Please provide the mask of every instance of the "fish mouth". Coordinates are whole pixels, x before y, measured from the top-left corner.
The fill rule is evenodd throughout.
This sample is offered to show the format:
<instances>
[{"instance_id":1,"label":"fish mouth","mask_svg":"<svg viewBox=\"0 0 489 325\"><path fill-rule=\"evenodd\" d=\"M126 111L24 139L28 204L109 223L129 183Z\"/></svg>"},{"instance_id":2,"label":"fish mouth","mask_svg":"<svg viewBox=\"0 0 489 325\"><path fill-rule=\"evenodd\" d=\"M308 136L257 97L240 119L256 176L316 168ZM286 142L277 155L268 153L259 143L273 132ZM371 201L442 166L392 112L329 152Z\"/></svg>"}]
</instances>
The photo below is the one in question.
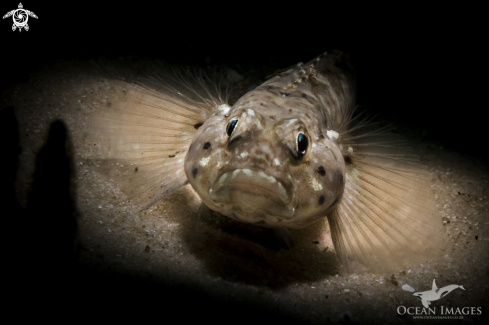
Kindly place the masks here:
<instances>
[{"instance_id":1,"label":"fish mouth","mask_svg":"<svg viewBox=\"0 0 489 325\"><path fill-rule=\"evenodd\" d=\"M280 217L291 218L294 214L295 210L292 205L292 192L286 189L291 189L291 186L284 186L284 183L272 176L261 171L245 168L224 172L217 177L209 191L209 195L214 202L218 203L231 204L233 209L237 209L243 212L276 216Z\"/></svg>"}]
</instances>

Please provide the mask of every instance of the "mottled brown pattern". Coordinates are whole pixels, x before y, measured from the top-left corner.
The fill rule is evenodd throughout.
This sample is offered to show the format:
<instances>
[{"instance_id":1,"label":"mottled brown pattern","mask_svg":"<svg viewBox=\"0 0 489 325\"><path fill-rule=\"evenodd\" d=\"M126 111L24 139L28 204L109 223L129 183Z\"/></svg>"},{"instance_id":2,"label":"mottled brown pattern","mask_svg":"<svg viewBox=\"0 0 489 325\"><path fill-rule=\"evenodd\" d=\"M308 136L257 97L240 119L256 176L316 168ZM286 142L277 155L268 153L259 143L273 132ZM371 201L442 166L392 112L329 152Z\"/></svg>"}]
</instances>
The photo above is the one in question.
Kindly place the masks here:
<instances>
[{"instance_id":1,"label":"mottled brown pattern","mask_svg":"<svg viewBox=\"0 0 489 325\"><path fill-rule=\"evenodd\" d=\"M342 182L345 171L341 150L337 142L324 136L328 125L334 126L334 115L325 111L326 105L334 112L346 112L353 109L354 87L341 88L342 80L351 79L350 70L341 71L328 62L336 60L337 53L330 56L326 55L306 64L299 64L293 69L272 78L237 101L222 120L222 113L212 117L198 130L193 142L208 141L213 153L209 156L201 152L193 152L187 155L185 162L187 173L195 168L203 171L198 181L189 180L205 203L211 208L232 218L251 223L262 221L268 226L276 226L280 222L280 227L302 228L325 216L341 198L344 186ZM309 145L303 157L298 155L296 137L299 132L306 134ZM238 116L239 122L230 138L224 131L227 123ZM241 212L233 211L232 206L242 206ZM324 177L326 168L333 177ZM329 61L321 64L321 60Z\"/></svg>"}]
</instances>

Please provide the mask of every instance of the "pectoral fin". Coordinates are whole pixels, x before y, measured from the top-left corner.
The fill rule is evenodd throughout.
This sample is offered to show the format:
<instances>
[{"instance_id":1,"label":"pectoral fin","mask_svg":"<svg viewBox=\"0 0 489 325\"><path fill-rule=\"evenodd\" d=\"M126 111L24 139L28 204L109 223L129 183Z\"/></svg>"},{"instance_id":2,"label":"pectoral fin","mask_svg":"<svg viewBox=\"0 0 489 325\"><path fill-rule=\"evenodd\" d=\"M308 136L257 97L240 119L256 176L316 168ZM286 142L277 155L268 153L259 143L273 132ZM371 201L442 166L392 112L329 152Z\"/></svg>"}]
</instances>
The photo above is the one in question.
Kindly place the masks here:
<instances>
[{"instance_id":1,"label":"pectoral fin","mask_svg":"<svg viewBox=\"0 0 489 325\"><path fill-rule=\"evenodd\" d=\"M292 236L289 231L285 228L274 228L275 234L281 249L290 249L294 247L295 246L295 242Z\"/></svg>"},{"instance_id":2,"label":"pectoral fin","mask_svg":"<svg viewBox=\"0 0 489 325\"><path fill-rule=\"evenodd\" d=\"M334 245L339 259L349 272L365 268L372 270L393 270L441 256L444 248L443 225L434 200L429 175L417 157L410 152L396 135L383 133L382 129L377 130L375 126L368 128L361 125L352 132L339 136L339 142L344 141L342 147L352 147L352 154L349 158L346 168L344 193L336 211L328 216Z\"/></svg>"},{"instance_id":3,"label":"pectoral fin","mask_svg":"<svg viewBox=\"0 0 489 325\"><path fill-rule=\"evenodd\" d=\"M201 202L198 213L198 217L199 221L202 221L208 223L210 222L211 214L211 209L203 202Z\"/></svg>"},{"instance_id":4,"label":"pectoral fin","mask_svg":"<svg viewBox=\"0 0 489 325\"><path fill-rule=\"evenodd\" d=\"M206 82L190 75L176 75L156 80L152 87L127 85L127 92L121 92L109 100L107 107L101 107L90 116L87 130L86 147L89 151L88 160L100 174L108 176L128 197L132 203L144 210L173 193L188 182L184 168L185 158L193 137L198 128L219 104L217 100L204 98L206 92L198 88L199 84L193 88L192 80L201 82L200 88L204 88ZM175 90L178 86L189 89L186 93ZM200 102L193 99L202 93ZM191 81L183 81L185 76Z\"/></svg>"}]
</instances>

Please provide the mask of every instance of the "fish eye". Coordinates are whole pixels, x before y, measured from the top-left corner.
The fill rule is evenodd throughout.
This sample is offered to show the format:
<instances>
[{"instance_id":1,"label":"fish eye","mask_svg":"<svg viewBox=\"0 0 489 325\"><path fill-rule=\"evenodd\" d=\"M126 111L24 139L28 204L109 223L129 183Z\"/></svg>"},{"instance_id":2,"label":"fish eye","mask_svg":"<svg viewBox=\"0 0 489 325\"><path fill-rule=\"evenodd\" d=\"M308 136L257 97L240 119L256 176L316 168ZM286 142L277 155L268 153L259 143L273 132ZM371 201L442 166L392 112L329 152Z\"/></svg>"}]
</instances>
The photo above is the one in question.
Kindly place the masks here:
<instances>
[{"instance_id":1,"label":"fish eye","mask_svg":"<svg viewBox=\"0 0 489 325\"><path fill-rule=\"evenodd\" d=\"M235 117L237 118L234 118L227 124L226 129L226 133L229 135L227 136L231 136L236 128L239 122L239 118Z\"/></svg>"},{"instance_id":2,"label":"fish eye","mask_svg":"<svg viewBox=\"0 0 489 325\"><path fill-rule=\"evenodd\" d=\"M308 142L309 142L307 137L303 132L299 132L298 134L297 132L296 139L297 155L301 160L303 156L304 156L307 150L308 146Z\"/></svg>"}]
</instances>

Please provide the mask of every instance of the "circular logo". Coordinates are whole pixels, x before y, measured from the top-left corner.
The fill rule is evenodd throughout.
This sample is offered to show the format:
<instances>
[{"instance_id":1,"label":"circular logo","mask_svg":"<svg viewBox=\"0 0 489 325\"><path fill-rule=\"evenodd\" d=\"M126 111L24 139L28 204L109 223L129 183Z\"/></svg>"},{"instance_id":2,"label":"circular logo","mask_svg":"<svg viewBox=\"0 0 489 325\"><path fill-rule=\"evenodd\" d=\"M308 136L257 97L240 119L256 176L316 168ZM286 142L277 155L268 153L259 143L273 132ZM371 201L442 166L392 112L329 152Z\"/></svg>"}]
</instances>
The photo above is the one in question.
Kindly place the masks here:
<instances>
[{"instance_id":1,"label":"circular logo","mask_svg":"<svg viewBox=\"0 0 489 325\"><path fill-rule=\"evenodd\" d=\"M14 24L18 27L22 27L26 25L28 20L28 15L24 9L18 9L14 12L13 17Z\"/></svg>"}]
</instances>

